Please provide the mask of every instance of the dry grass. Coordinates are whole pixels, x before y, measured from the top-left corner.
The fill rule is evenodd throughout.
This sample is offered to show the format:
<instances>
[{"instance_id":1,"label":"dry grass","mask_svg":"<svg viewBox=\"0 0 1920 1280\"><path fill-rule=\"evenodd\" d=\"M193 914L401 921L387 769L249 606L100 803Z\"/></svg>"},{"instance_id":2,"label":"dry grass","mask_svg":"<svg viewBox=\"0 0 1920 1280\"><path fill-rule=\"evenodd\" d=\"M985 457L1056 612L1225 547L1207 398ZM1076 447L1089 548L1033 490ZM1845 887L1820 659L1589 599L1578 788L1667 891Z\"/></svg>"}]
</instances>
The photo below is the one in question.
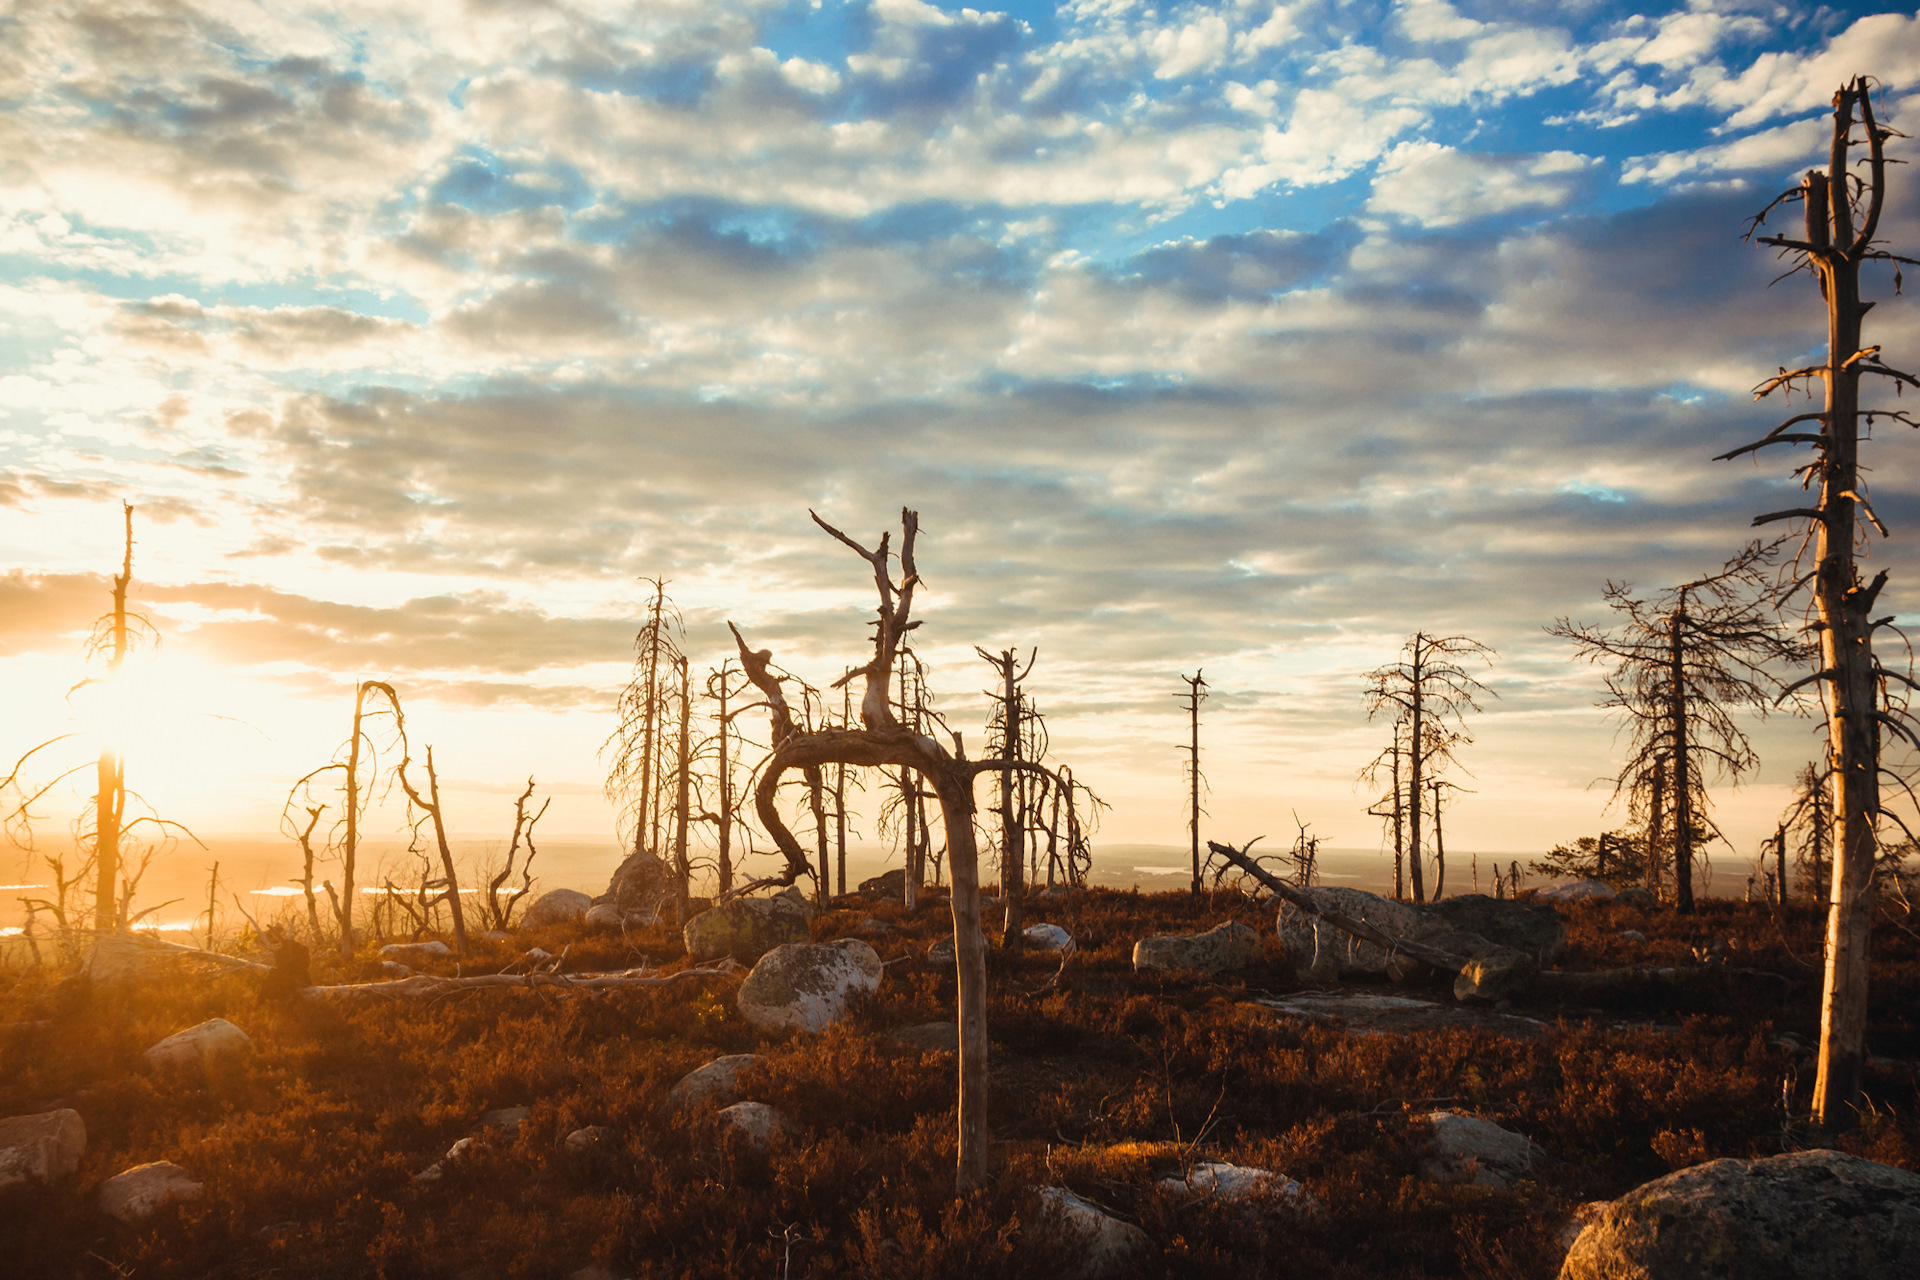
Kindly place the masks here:
<instances>
[{"instance_id":1,"label":"dry grass","mask_svg":"<svg viewBox=\"0 0 1920 1280\"><path fill-rule=\"evenodd\" d=\"M1272 935L1270 914L1231 900L1099 891L1040 901L1032 916L1063 924L1082 944L1074 958L991 956L996 1184L968 1198L952 1197L954 1064L903 1047L890 1030L952 1015L953 979L917 958L947 922L937 902L909 919L897 906L849 907L816 920L816 938L843 936L874 915L895 928L876 939L890 979L857 1017L819 1037L761 1037L733 1012L730 987L620 992L493 991L430 1002L364 1002L348 1007L267 998L249 979L178 982L73 1002L46 972L6 974L0 1022L51 1018L48 1028L0 1033L0 1115L76 1106L91 1136L80 1177L59 1187L0 1193L0 1273L34 1277L565 1276L593 1261L632 1276L1057 1276L1067 1260L1038 1253L1017 1234L1029 1185L1062 1182L1142 1225L1154 1244L1146 1275L1550 1276L1558 1260L1554 1235L1571 1207L1703 1158L1766 1155L1781 1149L1781 1084L1791 1073L1804 1106L1809 1059L1778 1042L1777 1031L1812 1032L1807 959L1818 955L1819 920L1717 903L1691 921L1621 906L1575 911L1569 966L1677 961L1723 937L1730 962L1800 977L1803 993L1783 1012L1724 1009L1620 1028L1625 1011L1562 1021L1534 1040L1506 1040L1476 1029L1366 1037L1275 1018L1248 999L1298 986L1275 944L1262 965L1221 982L1131 973L1132 941L1238 916ZM682 1073L721 1053L762 1052L742 1082L794 1120L795 1136L750 1165L717 1154L660 1106ZM1507 1193L1433 1186L1417 1176L1427 1109L1472 1109L1530 1135L1553 1155L1534 1179ZM1296 1177L1324 1207L1317 1215L1264 1216L1159 1192L1153 1174L1200 1153ZM671 929L620 937L561 928L481 947L465 971L501 967L533 943L568 954L568 970L682 962ZM88 1191L122 1167L170 1158L207 1183L206 1198L126 1229L95 1213ZM1886 926L1877 932L1875 1052L1913 1059L1920 953L1912 936ZM160 1079L141 1066L140 1051L169 1032L219 1015L254 1037L251 1059L198 1081ZM1861 1154L1916 1168L1920 1139L1913 1072L1883 1064L1871 1079L1877 1117L1848 1143ZM533 1114L517 1138L487 1143L435 1186L411 1181L488 1110L523 1103ZM588 1123L612 1128L616 1148L587 1161L566 1155L558 1140Z\"/></svg>"}]
</instances>

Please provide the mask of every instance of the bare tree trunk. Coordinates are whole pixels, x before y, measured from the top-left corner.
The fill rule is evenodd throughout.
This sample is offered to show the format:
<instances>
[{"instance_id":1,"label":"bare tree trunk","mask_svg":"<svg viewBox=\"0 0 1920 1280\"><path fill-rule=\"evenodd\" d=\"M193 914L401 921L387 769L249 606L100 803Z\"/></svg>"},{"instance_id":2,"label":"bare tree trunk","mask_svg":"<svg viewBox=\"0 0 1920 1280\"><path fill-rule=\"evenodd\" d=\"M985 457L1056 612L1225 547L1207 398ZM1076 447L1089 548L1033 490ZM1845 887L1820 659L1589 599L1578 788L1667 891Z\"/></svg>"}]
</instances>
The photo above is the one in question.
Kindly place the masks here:
<instances>
[{"instance_id":1,"label":"bare tree trunk","mask_svg":"<svg viewBox=\"0 0 1920 1280\"><path fill-rule=\"evenodd\" d=\"M1392 752L1392 768L1393 800L1392 809L1394 852L1395 900L1403 900L1405 896L1404 869L1404 817L1401 786L1400 751L1396 724L1396 739Z\"/></svg>"},{"instance_id":2,"label":"bare tree trunk","mask_svg":"<svg viewBox=\"0 0 1920 1280\"><path fill-rule=\"evenodd\" d=\"M311 806L307 809L311 820L299 834L299 842L303 855L303 874L301 883L306 906L311 939L316 947L320 936L320 929L314 885L314 868L315 854L310 840L324 807Z\"/></svg>"},{"instance_id":3,"label":"bare tree trunk","mask_svg":"<svg viewBox=\"0 0 1920 1280\"><path fill-rule=\"evenodd\" d=\"M814 824L816 851L815 864L816 902L824 906L830 897L831 883L831 868L829 864L829 844L824 799L824 781L821 769L816 766L806 771L805 776L810 808Z\"/></svg>"},{"instance_id":4,"label":"bare tree trunk","mask_svg":"<svg viewBox=\"0 0 1920 1280\"><path fill-rule=\"evenodd\" d=\"M1663 829L1665 820L1665 791L1667 776L1667 766L1663 757L1656 754L1653 758L1653 775L1646 842L1647 859L1646 872L1646 888L1657 900L1663 898L1661 878Z\"/></svg>"},{"instance_id":5,"label":"bare tree trunk","mask_svg":"<svg viewBox=\"0 0 1920 1280\"><path fill-rule=\"evenodd\" d=\"M718 775L719 811L717 817L717 862L718 892L723 896L730 891L732 884L731 839L734 812L732 765L728 736L729 731L727 665L723 661L719 675L718 760Z\"/></svg>"},{"instance_id":6,"label":"bare tree trunk","mask_svg":"<svg viewBox=\"0 0 1920 1280\"><path fill-rule=\"evenodd\" d=\"M1198 710L1206 685L1198 668L1194 677L1181 677L1188 685L1187 698L1190 724L1189 761L1189 817L1191 872L1190 892L1196 901L1201 895L1200 826L1200 792L1201 786Z\"/></svg>"},{"instance_id":7,"label":"bare tree trunk","mask_svg":"<svg viewBox=\"0 0 1920 1280\"><path fill-rule=\"evenodd\" d=\"M682 925L686 923L690 890L690 866L688 852L690 761L690 723L691 691L688 659L684 655L677 658L676 669L680 686L680 708L677 751L677 777L674 822L674 873L676 885L676 921Z\"/></svg>"},{"instance_id":8,"label":"bare tree trunk","mask_svg":"<svg viewBox=\"0 0 1920 1280\"><path fill-rule=\"evenodd\" d=\"M1692 866L1695 836L1692 809L1693 785L1684 666L1683 634L1686 622L1686 593L1682 587L1678 605L1669 622L1670 686L1673 745L1672 753L1674 817L1673 867L1676 911L1690 915L1695 909L1692 882Z\"/></svg>"},{"instance_id":9,"label":"bare tree trunk","mask_svg":"<svg viewBox=\"0 0 1920 1280\"><path fill-rule=\"evenodd\" d=\"M1780 824L1775 837L1776 867L1777 868L1776 905L1784 909L1787 903L1786 824Z\"/></svg>"},{"instance_id":10,"label":"bare tree trunk","mask_svg":"<svg viewBox=\"0 0 1920 1280\"><path fill-rule=\"evenodd\" d=\"M432 825L445 880L445 890L453 926L456 954L464 956L469 950L464 910L457 873L446 832L438 791L437 774L433 759L433 750L430 744L425 751L429 786L427 795L423 796L411 785L406 773L407 760L403 758L400 773L402 787L415 806L427 814Z\"/></svg>"},{"instance_id":11,"label":"bare tree trunk","mask_svg":"<svg viewBox=\"0 0 1920 1280\"><path fill-rule=\"evenodd\" d=\"M1442 804L1440 794L1440 783L1436 781L1428 783L1433 792L1433 823L1434 831L1436 876L1431 901L1438 902L1443 897L1446 866L1445 861L1442 821Z\"/></svg>"},{"instance_id":12,"label":"bare tree trunk","mask_svg":"<svg viewBox=\"0 0 1920 1280\"><path fill-rule=\"evenodd\" d=\"M657 818L653 804L655 727L658 716L659 629L662 624L664 583L656 579L656 594L650 606L649 641L648 647L639 804L635 827L636 852L643 847L658 854Z\"/></svg>"},{"instance_id":13,"label":"bare tree trunk","mask_svg":"<svg viewBox=\"0 0 1920 1280\"><path fill-rule=\"evenodd\" d=\"M1426 902L1421 845L1422 810L1422 779L1424 723L1424 634L1417 632L1413 641L1410 685L1411 707L1411 725L1409 755L1409 823L1408 862L1415 903Z\"/></svg>"},{"instance_id":14,"label":"bare tree trunk","mask_svg":"<svg viewBox=\"0 0 1920 1280\"><path fill-rule=\"evenodd\" d=\"M345 772L346 811L345 816L345 835L342 851L342 888L337 909L340 931L340 955L343 960L351 960L354 948L352 919L354 910L355 876L358 842L359 797L358 780L364 701L372 682L361 682L356 689L353 719Z\"/></svg>"},{"instance_id":15,"label":"bare tree trunk","mask_svg":"<svg viewBox=\"0 0 1920 1280\"><path fill-rule=\"evenodd\" d=\"M119 907L120 839L125 817L126 791L122 743L110 740L103 745L98 761L95 806L95 839L97 883L95 925L100 930L114 930L125 926L124 912ZM125 528L122 572L113 578L113 617L107 683L110 690L114 689L128 653L130 640L126 602L130 583L133 546L132 504L122 503Z\"/></svg>"},{"instance_id":16,"label":"bare tree trunk","mask_svg":"<svg viewBox=\"0 0 1920 1280\"><path fill-rule=\"evenodd\" d=\"M1024 951L1024 907L1025 833L1016 792L1016 763L1021 757L1021 692L1018 685L1016 653L1011 649L1001 652L998 661L1003 679L1003 759L1006 763L1000 771L1000 788L1003 841L1001 863L1001 892L1004 908L1003 949L1016 953Z\"/></svg>"}]
</instances>

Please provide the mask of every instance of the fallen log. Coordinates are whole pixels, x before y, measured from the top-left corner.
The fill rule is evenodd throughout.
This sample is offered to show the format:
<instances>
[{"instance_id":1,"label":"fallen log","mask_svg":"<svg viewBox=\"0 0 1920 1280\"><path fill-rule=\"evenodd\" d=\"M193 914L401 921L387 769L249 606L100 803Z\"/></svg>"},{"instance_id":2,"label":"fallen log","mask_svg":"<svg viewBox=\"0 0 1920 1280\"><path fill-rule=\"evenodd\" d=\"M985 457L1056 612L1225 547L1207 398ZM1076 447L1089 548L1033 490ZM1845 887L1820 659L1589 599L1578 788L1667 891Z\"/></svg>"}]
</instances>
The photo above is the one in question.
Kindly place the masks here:
<instances>
[{"instance_id":1,"label":"fallen log","mask_svg":"<svg viewBox=\"0 0 1920 1280\"><path fill-rule=\"evenodd\" d=\"M1297 888L1262 868L1243 851L1215 841L1208 841L1209 849L1243 871L1291 905L1391 954L1402 954L1446 970L1456 972L1466 965L1471 958L1442 948L1395 936L1369 923L1323 907Z\"/></svg>"},{"instance_id":2,"label":"fallen log","mask_svg":"<svg viewBox=\"0 0 1920 1280\"><path fill-rule=\"evenodd\" d=\"M105 931L97 938L83 970L96 982L134 981L173 974L188 966L209 966L232 971L266 973L272 967L252 960L166 941L153 936Z\"/></svg>"},{"instance_id":3,"label":"fallen log","mask_svg":"<svg viewBox=\"0 0 1920 1280\"><path fill-rule=\"evenodd\" d=\"M306 987L301 993L310 998L328 999L342 997L422 998L473 990L510 988L571 989L640 989L668 987L684 982L741 972L740 968L691 968L663 976L639 969L614 972L567 975L550 973L476 975L467 977L437 977L426 974L390 981Z\"/></svg>"}]
</instances>

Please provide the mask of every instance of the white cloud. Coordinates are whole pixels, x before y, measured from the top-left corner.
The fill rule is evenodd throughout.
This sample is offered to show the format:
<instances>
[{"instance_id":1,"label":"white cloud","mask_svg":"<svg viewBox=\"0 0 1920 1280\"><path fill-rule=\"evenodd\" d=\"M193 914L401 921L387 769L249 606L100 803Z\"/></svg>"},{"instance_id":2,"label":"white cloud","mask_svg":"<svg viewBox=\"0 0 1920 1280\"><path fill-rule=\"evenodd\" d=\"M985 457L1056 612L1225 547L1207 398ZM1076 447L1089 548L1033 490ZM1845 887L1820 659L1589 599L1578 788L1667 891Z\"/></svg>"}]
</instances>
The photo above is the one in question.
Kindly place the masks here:
<instances>
[{"instance_id":1,"label":"white cloud","mask_svg":"<svg viewBox=\"0 0 1920 1280\"><path fill-rule=\"evenodd\" d=\"M1165 28L1153 34L1149 46L1157 61L1154 73L1157 79L1177 79L1212 69L1222 63L1227 51L1230 32L1225 20L1217 15L1206 15L1178 28Z\"/></svg>"},{"instance_id":2,"label":"white cloud","mask_svg":"<svg viewBox=\"0 0 1920 1280\"><path fill-rule=\"evenodd\" d=\"M1469 153L1428 141L1399 143L1383 160L1367 208L1372 212L1400 217L1429 226L1444 226L1519 209L1546 209L1566 206L1595 161L1564 150L1529 156L1505 156Z\"/></svg>"},{"instance_id":3,"label":"white cloud","mask_svg":"<svg viewBox=\"0 0 1920 1280\"><path fill-rule=\"evenodd\" d=\"M1621 180L1626 183L1670 183L1697 177L1754 171L1779 172L1808 163L1826 159L1822 152L1832 132L1824 120L1813 119L1783 125L1721 143L1688 151L1637 157L1622 167Z\"/></svg>"}]
</instances>

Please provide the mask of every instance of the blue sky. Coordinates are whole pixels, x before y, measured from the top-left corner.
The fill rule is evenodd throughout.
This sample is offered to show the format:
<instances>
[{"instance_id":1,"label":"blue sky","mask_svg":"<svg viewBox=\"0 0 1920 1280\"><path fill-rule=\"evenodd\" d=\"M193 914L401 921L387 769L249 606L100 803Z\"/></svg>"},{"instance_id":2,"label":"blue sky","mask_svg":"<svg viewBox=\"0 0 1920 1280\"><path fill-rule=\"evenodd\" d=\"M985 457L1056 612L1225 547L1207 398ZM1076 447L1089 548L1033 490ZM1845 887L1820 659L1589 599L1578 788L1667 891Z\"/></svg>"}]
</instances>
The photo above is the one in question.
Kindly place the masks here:
<instances>
[{"instance_id":1,"label":"blue sky","mask_svg":"<svg viewBox=\"0 0 1920 1280\"><path fill-rule=\"evenodd\" d=\"M872 537L904 501L924 512L927 648L957 715L978 710L972 644L1040 646L1036 691L1081 774L1115 795L1119 839L1179 839L1174 675L1203 665L1216 686L1214 808L1223 835L1282 829L1292 808L1344 845L1378 838L1352 776L1375 748L1358 681L1416 627L1475 635L1501 650L1458 838L1518 851L1598 828L1614 746L1594 678L1540 629L1559 615L1594 618L1608 577L1657 587L1719 564L1786 485L1784 465L1708 461L1773 420L1748 389L1822 340L1818 298L1740 240L1741 223L1823 150L1826 102L1844 76L1876 76L1884 115L1914 131L1920 16L1862 5L1442 3L954 6L872 2L153 4L45 0L0 21L0 652L12 743L65 713L57 695L113 558L119 500L142 509L141 575L183 690L259 731L202 745L219 764L156 786L215 827L272 826L281 774L331 746L339 691L359 676L393 676L462 756L463 786L495 792L532 770L564 787L566 830L605 829L595 758L645 574L672 578L698 659L716 659L731 616L819 684L859 657L862 578L805 520L808 506ZM1908 442L1891 437L1873 454L1895 604L1910 614L1916 492ZM1804 721L1764 727L1768 772L1722 813L1743 862L1813 740ZM1892 300L1872 320L1896 363L1920 327ZM1886 235L1913 245L1913 171L1899 170Z\"/></svg>"}]
</instances>

